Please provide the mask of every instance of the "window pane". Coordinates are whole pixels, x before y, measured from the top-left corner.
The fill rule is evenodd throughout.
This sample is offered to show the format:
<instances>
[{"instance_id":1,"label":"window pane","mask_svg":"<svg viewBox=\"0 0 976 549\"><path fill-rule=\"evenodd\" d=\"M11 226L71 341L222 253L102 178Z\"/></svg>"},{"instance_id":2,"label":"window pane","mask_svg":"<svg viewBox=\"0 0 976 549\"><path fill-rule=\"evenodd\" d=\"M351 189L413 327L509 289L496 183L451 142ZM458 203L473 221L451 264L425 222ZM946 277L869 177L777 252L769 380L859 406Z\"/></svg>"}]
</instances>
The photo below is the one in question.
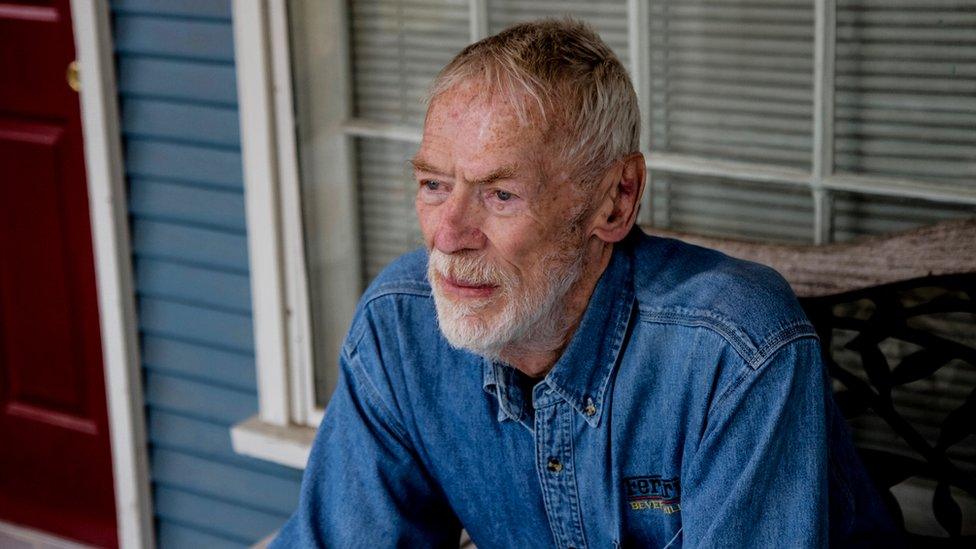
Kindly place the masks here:
<instances>
[{"instance_id":1,"label":"window pane","mask_svg":"<svg viewBox=\"0 0 976 549\"><path fill-rule=\"evenodd\" d=\"M877 0L839 0L837 12L838 27L835 127L836 170L953 182L968 186L976 183L976 10L973 2L885 2Z\"/></svg>"},{"instance_id":2,"label":"window pane","mask_svg":"<svg viewBox=\"0 0 976 549\"><path fill-rule=\"evenodd\" d=\"M651 189L655 225L674 230L726 238L789 243L811 243L813 232L813 208L810 193L807 189L784 185L765 184L722 178L653 172L651 176Z\"/></svg>"},{"instance_id":3,"label":"window pane","mask_svg":"<svg viewBox=\"0 0 976 549\"><path fill-rule=\"evenodd\" d=\"M523 0L488 0L489 24L489 32L494 34L516 23L547 17L571 16L589 23L599 33L601 37L611 48L624 65L629 69L627 4L626 0L606 0L602 1L584 0L538 0L530 2Z\"/></svg>"},{"instance_id":4,"label":"window pane","mask_svg":"<svg viewBox=\"0 0 976 549\"><path fill-rule=\"evenodd\" d=\"M809 169L812 154L813 1L808 0L782 0L758 3L734 0L711 1L690 3L671 0L651 0L648 30L651 47L651 150L682 153L716 158L773 164Z\"/></svg>"},{"instance_id":5,"label":"window pane","mask_svg":"<svg viewBox=\"0 0 976 549\"><path fill-rule=\"evenodd\" d=\"M469 43L468 0L352 0L349 5L353 80L356 116L386 122L419 126L423 120L425 109L424 98L431 80L450 59Z\"/></svg>"},{"instance_id":6,"label":"window pane","mask_svg":"<svg viewBox=\"0 0 976 549\"><path fill-rule=\"evenodd\" d=\"M412 172L408 162L417 149L416 145L397 141L377 139L358 139L356 149L356 162L359 193L361 234L362 242L364 287L388 264L397 257L423 244L414 206L415 188Z\"/></svg>"}]
</instances>

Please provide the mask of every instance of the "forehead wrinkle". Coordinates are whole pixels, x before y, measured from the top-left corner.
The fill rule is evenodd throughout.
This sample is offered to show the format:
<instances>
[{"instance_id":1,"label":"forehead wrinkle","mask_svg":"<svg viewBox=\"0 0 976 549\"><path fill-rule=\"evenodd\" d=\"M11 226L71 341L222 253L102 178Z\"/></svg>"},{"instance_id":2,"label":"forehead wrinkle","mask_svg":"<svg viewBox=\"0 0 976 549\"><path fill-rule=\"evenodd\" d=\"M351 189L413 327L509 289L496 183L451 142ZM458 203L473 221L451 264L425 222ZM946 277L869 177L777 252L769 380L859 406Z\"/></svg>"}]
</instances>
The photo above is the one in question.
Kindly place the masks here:
<instances>
[{"instance_id":1,"label":"forehead wrinkle","mask_svg":"<svg viewBox=\"0 0 976 549\"><path fill-rule=\"evenodd\" d=\"M416 156L408 161L412 166L415 171L427 172L442 175L451 175L440 168L434 166L427 161Z\"/></svg>"}]
</instances>

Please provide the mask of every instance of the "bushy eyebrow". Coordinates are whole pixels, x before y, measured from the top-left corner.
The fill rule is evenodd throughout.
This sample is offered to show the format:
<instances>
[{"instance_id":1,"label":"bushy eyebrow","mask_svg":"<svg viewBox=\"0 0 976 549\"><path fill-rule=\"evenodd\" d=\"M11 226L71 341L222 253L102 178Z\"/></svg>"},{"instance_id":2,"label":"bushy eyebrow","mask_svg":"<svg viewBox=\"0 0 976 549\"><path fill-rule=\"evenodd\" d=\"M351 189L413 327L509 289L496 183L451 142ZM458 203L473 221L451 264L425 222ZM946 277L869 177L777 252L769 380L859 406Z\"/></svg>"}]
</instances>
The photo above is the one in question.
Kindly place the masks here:
<instances>
[{"instance_id":1,"label":"bushy eyebrow","mask_svg":"<svg viewBox=\"0 0 976 549\"><path fill-rule=\"evenodd\" d=\"M447 174L427 163L423 160L419 158L415 157L408 162L413 166L414 171L419 171L437 174L440 175L447 175Z\"/></svg>"},{"instance_id":2,"label":"bushy eyebrow","mask_svg":"<svg viewBox=\"0 0 976 549\"><path fill-rule=\"evenodd\" d=\"M488 185L498 180L511 179L515 178L517 171L515 166L504 166L494 170L484 177L472 182L478 185ZM419 171L441 175L448 175L444 171L429 164L423 160L415 157L409 161L415 171Z\"/></svg>"}]
</instances>

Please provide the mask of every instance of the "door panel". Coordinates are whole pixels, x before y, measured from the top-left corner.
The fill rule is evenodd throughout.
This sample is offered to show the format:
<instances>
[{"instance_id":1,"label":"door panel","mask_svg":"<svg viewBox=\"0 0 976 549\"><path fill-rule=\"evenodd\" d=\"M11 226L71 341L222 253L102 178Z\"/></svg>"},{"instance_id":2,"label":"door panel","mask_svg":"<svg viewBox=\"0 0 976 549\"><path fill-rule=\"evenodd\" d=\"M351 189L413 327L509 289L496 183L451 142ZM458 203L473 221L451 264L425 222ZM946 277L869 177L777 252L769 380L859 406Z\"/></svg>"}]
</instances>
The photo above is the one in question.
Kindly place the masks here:
<instances>
[{"instance_id":1,"label":"door panel","mask_svg":"<svg viewBox=\"0 0 976 549\"><path fill-rule=\"evenodd\" d=\"M20 3L0 2L0 520L22 524L95 545L117 546L113 485L95 283L78 96L66 83L66 69L75 56L67 1Z\"/></svg>"}]
</instances>

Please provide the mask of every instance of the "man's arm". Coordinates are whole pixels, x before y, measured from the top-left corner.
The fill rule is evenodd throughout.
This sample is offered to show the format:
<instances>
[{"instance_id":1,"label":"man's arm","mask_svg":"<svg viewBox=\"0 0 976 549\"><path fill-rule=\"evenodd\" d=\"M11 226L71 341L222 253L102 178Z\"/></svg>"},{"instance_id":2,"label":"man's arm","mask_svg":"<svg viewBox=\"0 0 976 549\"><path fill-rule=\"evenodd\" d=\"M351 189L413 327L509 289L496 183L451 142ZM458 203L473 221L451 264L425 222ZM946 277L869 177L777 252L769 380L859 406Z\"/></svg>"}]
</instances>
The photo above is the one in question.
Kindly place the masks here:
<instances>
[{"instance_id":1,"label":"man's arm","mask_svg":"<svg viewBox=\"0 0 976 549\"><path fill-rule=\"evenodd\" d=\"M740 376L713 402L698 449L684 467L682 482L682 506L683 542L691 547L821 547L828 543L828 455L825 406L826 386L818 341L805 336L783 346L755 370L740 362Z\"/></svg>"},{"instance_id":2,"label":"man's arm","mask_svg":"<svg viewBox=\"0 0 976 549\"><path fill-rule=\"evenodd\" d=\"M296 547L421 547L458 546L460 525L439 488L420 463L410 445L404 429L356 361L344 352L340 362L340 377L314 443L303 481L299 507L272 544L273 548Z\"/></svg>"}]
</instances>

